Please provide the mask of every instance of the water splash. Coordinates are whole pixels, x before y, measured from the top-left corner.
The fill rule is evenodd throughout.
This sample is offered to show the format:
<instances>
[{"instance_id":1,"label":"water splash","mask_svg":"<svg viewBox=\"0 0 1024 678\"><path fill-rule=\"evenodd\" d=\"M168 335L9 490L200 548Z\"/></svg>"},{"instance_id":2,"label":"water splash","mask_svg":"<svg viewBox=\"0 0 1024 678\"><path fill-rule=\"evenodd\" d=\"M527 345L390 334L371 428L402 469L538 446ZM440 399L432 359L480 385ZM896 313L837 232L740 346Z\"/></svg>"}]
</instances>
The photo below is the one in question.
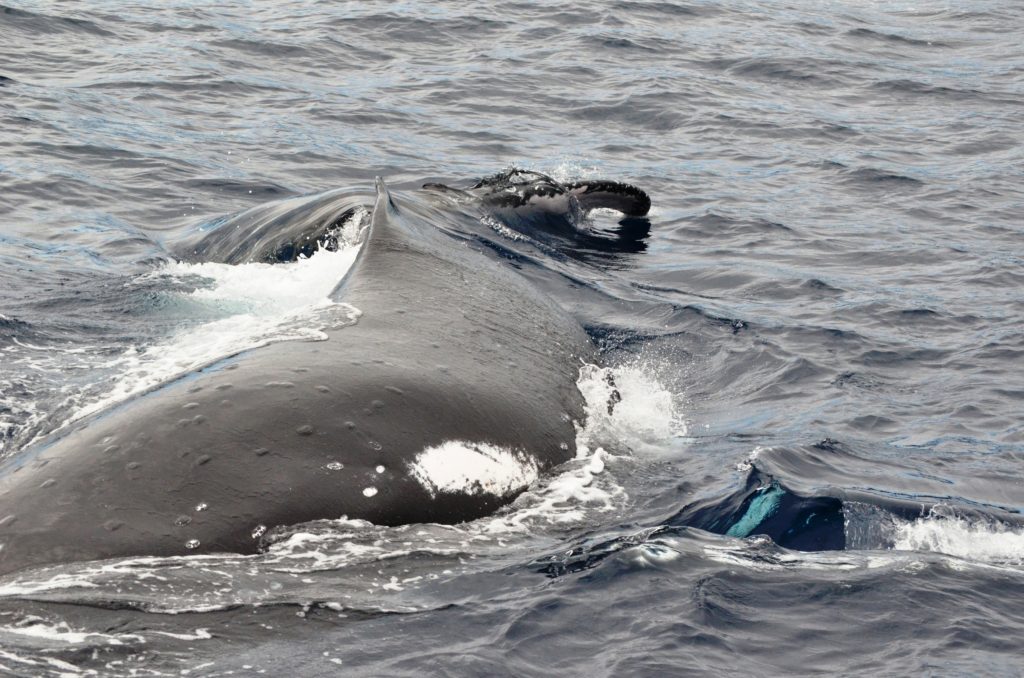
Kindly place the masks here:
<instances>
[{"instance_id":1,"label":"water splash","mask_svg":"<svg viewBox=\"0 0 1024 678\"><path fill-rule=\"evenodd\" d=\"M927 515L912 521L896 521L892 529L893 548L898 550L939 553L964 559L970 561L1003 565L1024 565L1024 529L1012 527L994 519L967 519L944 507L936 507Z\"/></svg>"}]
</instances>

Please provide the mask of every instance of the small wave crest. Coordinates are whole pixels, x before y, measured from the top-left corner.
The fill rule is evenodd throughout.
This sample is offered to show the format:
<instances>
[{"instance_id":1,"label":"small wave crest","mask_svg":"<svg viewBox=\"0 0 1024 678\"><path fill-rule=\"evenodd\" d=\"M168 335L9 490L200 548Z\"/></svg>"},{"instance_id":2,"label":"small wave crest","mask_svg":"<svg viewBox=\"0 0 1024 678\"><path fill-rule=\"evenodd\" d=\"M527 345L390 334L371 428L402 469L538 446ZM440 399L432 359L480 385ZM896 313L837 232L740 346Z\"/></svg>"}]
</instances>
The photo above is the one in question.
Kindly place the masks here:
<instances>
[{"instance_id":1,"label":"small wave crest","mask_svg":"<svg viewBox=\"0 0 1024 678\"><path fill-rule=\"evenodd\" d=\"M893 548L899 550L938 553L984 564L1024 566L1024 529L1010 526L994 519L968 519L944 507L935 507L927 515L912 521L896 521L892 528Z\"/></svg>"},{"instance_id":2,"label":"small wave crest","mask_svg":"<svg viewBox=\"0 0 1024 678\"><path fill-rule=\"evenodd\" d=\"M1019 573L1024 565L1024 530L993 519L961 516L946 507L936 507L926 515L913 520L904 520L878 509L873 512L877 521L870 527L875 541L871 548L833 551L797 551L780 547L768 535L758 534L736 539L723 536L705 546L705 554L715 560L746 565L754 569L797 568L822 569L868 569L880 567L904 567L919 568L930 562L938 562L955 569L976 568L997 568Z\"/></svg>"}]
</instances>

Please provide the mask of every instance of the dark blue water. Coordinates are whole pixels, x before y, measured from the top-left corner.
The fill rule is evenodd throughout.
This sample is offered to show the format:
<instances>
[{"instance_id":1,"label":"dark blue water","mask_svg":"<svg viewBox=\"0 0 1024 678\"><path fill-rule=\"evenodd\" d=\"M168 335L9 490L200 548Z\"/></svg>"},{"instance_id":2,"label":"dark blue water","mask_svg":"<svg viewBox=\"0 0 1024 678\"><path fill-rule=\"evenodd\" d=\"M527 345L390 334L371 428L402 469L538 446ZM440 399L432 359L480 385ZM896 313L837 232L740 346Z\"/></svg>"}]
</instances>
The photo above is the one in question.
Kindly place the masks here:
<instances>
[{"instance_id":1,"label":"dark blue water","mask_svg":"<svg viewBox=\"0 0 1024 678\"><path fill-rule=\"evenodd\" d=\"M406 195L430 180L461 185L514 164L569 179L602 177L633 182L652 195L651 229L614 254L584 240L575 251L495 230L494 239L522 258L524 271L582 321L603 349L624 398L614 417L594 413L580 439L594 453L540 483L498 517L462 526L387 528L338 520L297 527L262 555L78 564L0 579L0 673L15 675L552 675L696 675L747 674L1019 675L1024 628L1024 337L1024 7L1012 0L787 2L363 3L75 3L7 1L0 9L0 449L6 457L78 416L254 340L316 338L315 316L290 312L315 302L342 261L321 252L290 271L169 263L168 247L227 215L273 200L342 187L369 196L378 173ZM616 234L618 218L601 212L588 225L597 236Z\"/></svg>"}]
</instances>

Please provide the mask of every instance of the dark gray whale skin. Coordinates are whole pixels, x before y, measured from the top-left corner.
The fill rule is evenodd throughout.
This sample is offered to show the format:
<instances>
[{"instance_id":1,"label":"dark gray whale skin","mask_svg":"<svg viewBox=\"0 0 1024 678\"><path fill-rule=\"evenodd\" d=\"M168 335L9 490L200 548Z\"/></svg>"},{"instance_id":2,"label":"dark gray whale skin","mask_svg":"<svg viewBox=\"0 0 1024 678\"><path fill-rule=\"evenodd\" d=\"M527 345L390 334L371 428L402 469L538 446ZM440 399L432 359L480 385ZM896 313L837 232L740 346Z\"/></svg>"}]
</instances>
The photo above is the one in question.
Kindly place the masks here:
<instances>
[{"instance_id":1,"label":"dark gray whale skin","mask_svg":"<svg viewBox=\"0 0 1024 678\"><path fill-rule=\"evenodd\" d=\"M138 555L159 556L220 552L255 553L266 528L345 516L387 525L421 522L455 523L480 517L511 501L517 492L499 496L485 492L431 492L409 473L409 464L423 449L452 440L494 444L530 456L542 471L575 456L575 422L583 421L583 401L575 383L581 363L594 360L594 346L577 322L513 270L436 228L451 214L426 202L395 200L379 179L370 228L358 258L333 295L363 312L354 325L329 331L327 341L277 343L235 355L78 423L6 461L0 469L0 574L36 565Z\"/></svg>"},{"instance_id":2,"label":"dark gray whale skin","mask_svg":"<svg viewBox=\"0 0 1024 678\"><path fill-rule=\"evenodd\" d=\"M485 442L527 452L545 469L574 455L574 422L583 418L582 399L575 385L580 362L592 359L593 346L578 324L516 274L432 227L445 213L425 205L402 207L380 182L368 237L355 264L334 294L364 312L356 324L329 333L327 341L277 343L240 354L121 405L11 459L0 471L0 572L37 564L124 556L257 551L260 529L346 515L380 524L458 522L485 515L511 499L485 493L431 493L409 474L408 463L424 448L450 440Z\"/></svg>"}]
</instances>

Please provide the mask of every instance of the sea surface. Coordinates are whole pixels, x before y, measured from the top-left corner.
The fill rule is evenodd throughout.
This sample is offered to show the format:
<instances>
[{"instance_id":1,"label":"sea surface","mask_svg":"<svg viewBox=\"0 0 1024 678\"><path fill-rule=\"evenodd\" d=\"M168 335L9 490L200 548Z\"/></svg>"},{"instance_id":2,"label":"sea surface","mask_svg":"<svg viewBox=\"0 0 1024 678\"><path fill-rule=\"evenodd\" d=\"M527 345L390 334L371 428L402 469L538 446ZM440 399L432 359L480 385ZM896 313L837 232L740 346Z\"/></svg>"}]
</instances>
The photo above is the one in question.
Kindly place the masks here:
<instances>
[{"instance_id":1,"label":"sea surface","mask_svg":"<svg viewBox=\"0 0 1024 678\"><path fill-rule=\"evenodd\" d=\"M426 181L463 186L513 165L567 180L601 178L631 182L651 194L650 229L630 233L627 247L603 248L625 228L611 212L594 213L581 228L600 237L558 248L497 229L492 238L520 257L518 266L582 322L603 350L603 365L584 368L579 383L592 410L579 432L580 457L540 480L507 509L471 524L386 527L340 519L293 527L260 556L205 556L78 563L0 577L0 674L15 676L418 676L1021 675L1024 630L1024 5L1017 0L796 0L503 2L0 2L0 455L11 457L48 432L221 357L269 341L316 341L325 298L354 257L357 239L290 265L179 264L168 254L173 244L242 210L286 197L342 188L372 200L375 174L409 197ZM623 400L607 414L609 372Z\"/></svg>"}]
</instances>

